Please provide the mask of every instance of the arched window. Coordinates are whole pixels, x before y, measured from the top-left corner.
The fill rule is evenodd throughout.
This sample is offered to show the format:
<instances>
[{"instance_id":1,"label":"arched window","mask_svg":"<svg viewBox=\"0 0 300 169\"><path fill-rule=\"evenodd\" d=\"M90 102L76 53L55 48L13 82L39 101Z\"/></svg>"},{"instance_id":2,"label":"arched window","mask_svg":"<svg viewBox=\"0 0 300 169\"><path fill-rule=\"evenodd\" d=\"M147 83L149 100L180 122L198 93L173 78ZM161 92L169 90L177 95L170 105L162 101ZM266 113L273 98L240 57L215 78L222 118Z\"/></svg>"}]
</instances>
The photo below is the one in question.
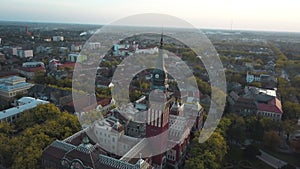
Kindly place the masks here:
<instances>
[{"instance_id":1,"label":"arched window","mask_svg":"<svg viewBox=\"0 0 300 169\"><path fill-rule=\"evenodd\" d=\"M68 160L67 159L63 159L61 160L61 164L64 168L68 169L70 166L70 164Z\"/></svg>"},{"instance_id":2,"label":"arched window","mask_svg":"<svg viewBox=\"0 0 300 169\"><path fill-rule=\"evenodd\" d=\"M84 169L83 163L79 160L75 159L77 160L72 161L71 166L70 168L73 169Z\"/></svg>"}]
</instances>

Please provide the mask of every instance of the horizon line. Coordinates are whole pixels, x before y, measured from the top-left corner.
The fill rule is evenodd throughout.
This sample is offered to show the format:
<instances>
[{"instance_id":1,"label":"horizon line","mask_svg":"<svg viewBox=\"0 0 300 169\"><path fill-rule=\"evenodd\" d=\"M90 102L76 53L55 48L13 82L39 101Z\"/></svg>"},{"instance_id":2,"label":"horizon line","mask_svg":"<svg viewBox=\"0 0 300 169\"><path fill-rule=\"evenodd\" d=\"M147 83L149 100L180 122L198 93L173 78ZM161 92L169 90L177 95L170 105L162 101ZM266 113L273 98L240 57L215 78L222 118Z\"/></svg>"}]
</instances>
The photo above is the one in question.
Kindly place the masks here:
<instances>
[{"instance_id":1,"label":"horizon line","mask_svg":"<svg viewBox=\"0 0 300 169\"><path fill-rule=\"evenodd\" d=\"M205 30L214 30L233 31L244 31L257 32L284 33L300 33L300 31L290 30L277 30L259 29L240 28L235 28L209 27L195 27L196 29ZM55 24L80 25L102 26L108 25L110 24L96 23L87 23L68 21L39 21L31 20L33 21L25 20L27 21L21 20L6 20L0 19L0 22L7 22L26 23L36 23L51 24ZM138 27L153 27L158 28L162 26L151 26L147 25L143 26L137 25L113 25L115 26L119 26ZM187 27L180 27L176 26L174 27L169 27L172 28L181 28L183 29Z\"/></svg>"}]
</instances>

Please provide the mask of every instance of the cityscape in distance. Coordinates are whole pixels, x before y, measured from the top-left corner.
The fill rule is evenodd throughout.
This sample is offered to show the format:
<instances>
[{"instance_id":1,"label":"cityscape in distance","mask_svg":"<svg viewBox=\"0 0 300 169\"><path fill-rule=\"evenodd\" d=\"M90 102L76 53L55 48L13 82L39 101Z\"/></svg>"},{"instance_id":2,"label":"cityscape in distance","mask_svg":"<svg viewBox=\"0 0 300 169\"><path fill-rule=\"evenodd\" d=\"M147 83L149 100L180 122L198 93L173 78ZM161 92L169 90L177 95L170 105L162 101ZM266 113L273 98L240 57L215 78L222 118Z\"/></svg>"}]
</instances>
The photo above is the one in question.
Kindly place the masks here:
<instances>
[{"instance_id":1,"label":"cityscape in distance","mask_svg":"<svg viewBox=\"0 0 300 169\"><path fill-rule=\"evenodd\" d=\"M216 4L208 2L176 1L156 2L157 8L148 1L124 3L118 0L105 3L91 0L88 4L68 0L60 2L54 1L37 2L33 0L26 2L16 0L20 7L8 11L13 2L3 2L0 12L0 169L273 169L300 169L300 28L296 6L300 5L297 1L267 3L249 2L241 3L234 0L227 3L214 0ZM283 11L280 15L276 12L281 6ZM225 11L221 6L231 11L223 15ZM206 8L200 11L196 5Z\"/></svg>"}]
</instances>

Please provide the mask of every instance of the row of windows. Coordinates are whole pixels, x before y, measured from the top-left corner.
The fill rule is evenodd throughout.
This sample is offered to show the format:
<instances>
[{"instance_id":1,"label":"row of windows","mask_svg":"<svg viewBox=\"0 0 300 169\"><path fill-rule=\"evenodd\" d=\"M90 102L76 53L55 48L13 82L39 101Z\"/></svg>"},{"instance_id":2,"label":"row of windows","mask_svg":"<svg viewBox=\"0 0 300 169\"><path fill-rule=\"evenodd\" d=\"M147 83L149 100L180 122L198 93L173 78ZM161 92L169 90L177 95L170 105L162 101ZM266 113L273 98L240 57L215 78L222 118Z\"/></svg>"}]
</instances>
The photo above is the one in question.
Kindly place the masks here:
<instances>
[{"instance_id":1,"label":"row of windows","mask_svg":"<svg viewBox=\"0 0 300 169\"><path fill-rule=\"evenodd\" d=\"M171 151L170 149L167 153L167 158L168 160L172 160L175 161L176 159L176 150L171 149Z\"/></svg>"},{"instance_id":2,"label":"row of windows","mask_svg":"<svg viewBox=\"0 0 300 169\"><path fill-rule=\"evenodd\" d=\"M172 155L167 155L167 159L172 160L174 161L175 159L176 158Z\"/></svg>"},{"instance_id":3,"label":"row of windows","mask_svg":"<svg viewBox=\"0 0 300 169\"><path fill-rule=\"evenodd\" d=\"M104 141L105 144L106 142L109 143L111 141L111 142L115 142L116 141L115 137L111 137L110 134L104 133L103 136L104 134L104 138L101 137L102 136L102 132L98 132L97 129L95 133L97 133L95 134L99 136L99 139L102 143ZM109 140L105 139L107 136L107 138L112 138L110 141L110 139Z\"/></svg>"},{"instance_id":4,"label":"row of windows","mask_svg":"<svg viewBox=\"0 0 300 169\"><path fill-rule=\"evenodd\" d=\"M1 119L0 122L6 121L7 122L12 122L18 118L18 116L19 118L21 113L14 115Z\"/></svg>"},{"instance_id":5,"label":"row of windows","mask_svg":"<svg viewBox=\"0 0 300 169\"><path fill-rule=\"evenodd\" d=\"M104 143L106 143L115 142L115 138L111 138L113 139L111 141L106 139L104 139L100 137L99 139L101 143L102 142L104 141Z\"/></svg>"},{"instance_id":6,"label":"row of windows","mask_svg":"<svg viewBox=\"0 0 300 169\"><path fill-rule=\"evenodd\" d=\"M259 112L260 115L268 117L272 117L275 118L273 117L280 118L280 115L278 114L266 112Z\"/></svg>"},{"instance_id":7,"label":"row of windows","mask_svg":"<svg viewBox=\"0 0 300 169\"><path fill-rule=\"evenodd\" d=\"M9 95L10 97L15 96L18 94L21 94L25 92L23 91L19 92L15 92L9 93Z\"/></svg>"}]
</instances>

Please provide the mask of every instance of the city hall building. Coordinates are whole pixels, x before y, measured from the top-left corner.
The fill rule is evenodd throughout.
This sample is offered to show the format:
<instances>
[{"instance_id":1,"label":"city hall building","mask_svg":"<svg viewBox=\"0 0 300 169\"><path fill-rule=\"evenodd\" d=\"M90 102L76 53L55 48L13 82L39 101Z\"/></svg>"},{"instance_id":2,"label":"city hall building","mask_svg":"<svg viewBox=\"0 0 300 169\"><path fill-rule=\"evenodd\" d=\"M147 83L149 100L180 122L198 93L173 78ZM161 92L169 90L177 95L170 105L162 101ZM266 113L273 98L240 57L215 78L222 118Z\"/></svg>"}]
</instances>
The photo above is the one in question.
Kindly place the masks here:
<instances>
[{"instance_id":1,"label":"city hall building","mask_svg":"<svg viewBox=\"0 0 300 169\"><path fill-rule=\"evenodd\" d=\"M148 108L137 110L134 104L130 103L124 106L115 108L108 113L104 118L93 123L88 127L83 130L64 140L56 140L43 151L42 157L43 169L55 168L60 169L152 169L161 169L167 166L177 169L182 167L185 160L187 147L189 143L192 132L199 130L202 126L203 109L194 95L200 94L192 91L184 91L181 98L186 100L184 104L181 103L169 93L167 84L168 78L164 63L164 59L162 54L163 40L162 35L157 62L157 68L152 71L150 89L151 93L146 97L151 98L151 104L145 104ZM157 150L166 150L161 152Z\"/></svg>"}]
</instances>

